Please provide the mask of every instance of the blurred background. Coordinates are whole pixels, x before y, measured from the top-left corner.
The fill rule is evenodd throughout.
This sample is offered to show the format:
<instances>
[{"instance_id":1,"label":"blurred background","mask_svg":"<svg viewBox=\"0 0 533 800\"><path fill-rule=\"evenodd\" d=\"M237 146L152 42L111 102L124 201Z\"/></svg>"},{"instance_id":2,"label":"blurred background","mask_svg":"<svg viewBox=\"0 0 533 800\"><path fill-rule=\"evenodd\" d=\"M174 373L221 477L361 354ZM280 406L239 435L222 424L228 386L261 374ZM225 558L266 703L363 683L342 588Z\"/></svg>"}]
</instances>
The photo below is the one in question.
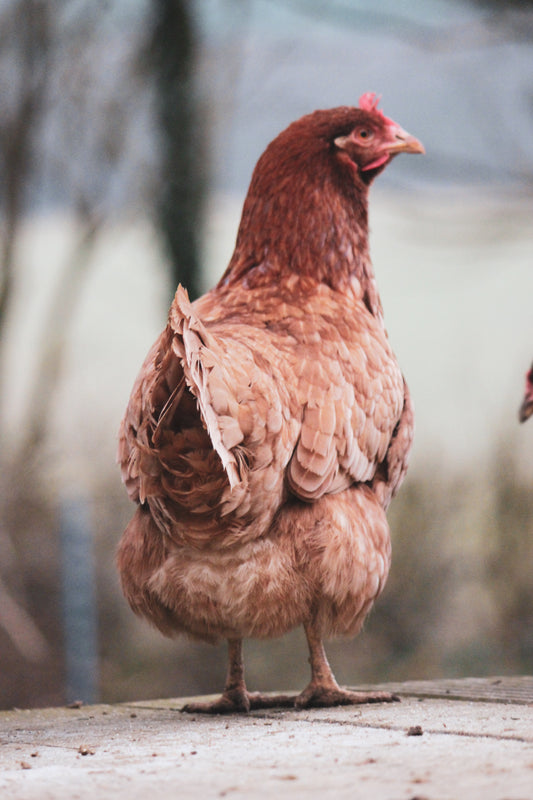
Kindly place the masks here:
<instances>
[{"instance_id":1,"label":"blurred background","mask_svg":"<svg viewBox=\"0 0 533 800\"><path fill-rule=\"evenodd\" d=\"M96 700L113 701L218 691L225 675L225 648L165 639L132 615L121 595L113 559L117 542L132 513L114 461L117 429L134 379L147 350L162 327L178 280L195 296L214 284L228 263L250 174L265 145L292 120L317 108L355 103L365 90L381 93L383 111L425 143L426 157L396 159L371 190L372 252L390 337L415 399L417 431L410 473L390 512L394 563L388 585L359 638L329 645L332 664L342 683L531 672L533 662L533 422L519 427L517 413L533 348L533 2L501 0L174 0L0 0L0 708L23 707ZM307 680L307 655L301 631L278 641L245 644L249 685L253 689L301 689Z\"/></svg>"}]
</instances>

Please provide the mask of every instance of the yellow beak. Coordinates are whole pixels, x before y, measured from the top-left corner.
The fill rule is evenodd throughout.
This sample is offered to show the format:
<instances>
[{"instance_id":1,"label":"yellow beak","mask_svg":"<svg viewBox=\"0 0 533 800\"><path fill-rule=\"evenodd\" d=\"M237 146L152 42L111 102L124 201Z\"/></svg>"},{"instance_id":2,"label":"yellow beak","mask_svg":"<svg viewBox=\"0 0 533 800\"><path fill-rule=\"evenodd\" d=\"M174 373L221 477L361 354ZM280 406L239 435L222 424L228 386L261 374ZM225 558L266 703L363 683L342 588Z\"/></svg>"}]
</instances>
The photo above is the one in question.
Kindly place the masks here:
<instances>
[{"instance_id":1,"label":"yellow beak","mask_svg":"<svg viewBox=\"0 0 533 800\"><path fill-rule=\"evenodd\" d=\"M425 149L421 142L417 139L398 126L394 128L393 133L394 137L387 149L391 154L402 153L416 153L423 154L425 153Z\"/></svg>"}]
</instances>

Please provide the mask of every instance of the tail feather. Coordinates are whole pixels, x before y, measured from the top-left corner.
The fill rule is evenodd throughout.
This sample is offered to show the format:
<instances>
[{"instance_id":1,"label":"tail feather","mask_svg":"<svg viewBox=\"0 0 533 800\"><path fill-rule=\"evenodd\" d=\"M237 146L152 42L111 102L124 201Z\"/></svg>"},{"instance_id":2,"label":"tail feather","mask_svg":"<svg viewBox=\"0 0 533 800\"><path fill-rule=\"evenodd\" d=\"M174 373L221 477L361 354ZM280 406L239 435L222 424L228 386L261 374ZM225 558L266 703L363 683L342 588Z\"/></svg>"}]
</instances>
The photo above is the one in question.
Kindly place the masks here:
<instances>
[{"instance_id":1,"label":"tail feather","mask_svg":"<svg viewBox=\"0 0 533 800\"><path fill-rule=\"evenodd\" d=\"M181 361L188 387L197 400L199 410L214 448L220 458L232 489L240 484L241 480L237 460L231 450L243 440L243 434L236 419L227 414L220 414L215 411L212 380L212 371L223 361L224 355L218 343L196 315L185 289L180 285L177 290L170 317L170 323L176 335L173 341L173 349ZM231 395L230 387L217 384L216 388L219 394Z\"/></svg>"}]
</instances>

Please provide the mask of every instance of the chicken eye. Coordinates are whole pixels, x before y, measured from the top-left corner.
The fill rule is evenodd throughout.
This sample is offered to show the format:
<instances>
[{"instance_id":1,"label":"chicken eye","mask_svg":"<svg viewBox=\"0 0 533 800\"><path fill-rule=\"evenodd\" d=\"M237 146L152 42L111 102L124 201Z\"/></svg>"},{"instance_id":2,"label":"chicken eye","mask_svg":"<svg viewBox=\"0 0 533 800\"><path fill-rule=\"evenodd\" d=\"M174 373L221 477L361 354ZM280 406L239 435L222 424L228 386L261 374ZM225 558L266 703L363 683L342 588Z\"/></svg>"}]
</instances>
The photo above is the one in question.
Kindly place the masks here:
<instances>
[{"instance_id":1,"label":"chicken eye","mask_svg":"<svg viewBox=\"0 0 533 800\"><path fill-rule=\"evenodd\" d=\"M364 139L371 139L373 135L373 131L366 129L361 129L359 132L359 138Z\"/></svg>"}]
</instances>

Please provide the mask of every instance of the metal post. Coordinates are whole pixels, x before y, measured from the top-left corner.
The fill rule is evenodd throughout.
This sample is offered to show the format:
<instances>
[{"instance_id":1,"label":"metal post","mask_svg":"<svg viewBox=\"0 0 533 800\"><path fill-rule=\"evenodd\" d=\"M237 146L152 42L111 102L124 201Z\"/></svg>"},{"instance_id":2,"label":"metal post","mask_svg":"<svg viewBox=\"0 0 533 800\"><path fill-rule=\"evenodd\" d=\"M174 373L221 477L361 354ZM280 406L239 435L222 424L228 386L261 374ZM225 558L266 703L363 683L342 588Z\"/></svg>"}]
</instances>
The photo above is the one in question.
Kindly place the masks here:
<instances>
[{"instance_id":1,"label":"metal post","mask_svg":"<svg viewBox=\"0 0 533 800\"><path fill-rule=\"evenodd\" d=\"M67 702L80 700L86 703L95 703L98 697L98 660L97 615L93 553L89 508L87 499L81 496L71 496L60 499L60 537L62 556L62 596L66 677L66 692Z\"/></svg>"}]
</instances>

